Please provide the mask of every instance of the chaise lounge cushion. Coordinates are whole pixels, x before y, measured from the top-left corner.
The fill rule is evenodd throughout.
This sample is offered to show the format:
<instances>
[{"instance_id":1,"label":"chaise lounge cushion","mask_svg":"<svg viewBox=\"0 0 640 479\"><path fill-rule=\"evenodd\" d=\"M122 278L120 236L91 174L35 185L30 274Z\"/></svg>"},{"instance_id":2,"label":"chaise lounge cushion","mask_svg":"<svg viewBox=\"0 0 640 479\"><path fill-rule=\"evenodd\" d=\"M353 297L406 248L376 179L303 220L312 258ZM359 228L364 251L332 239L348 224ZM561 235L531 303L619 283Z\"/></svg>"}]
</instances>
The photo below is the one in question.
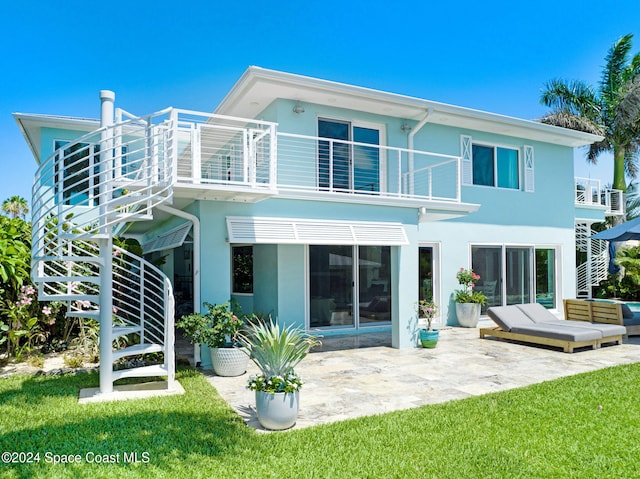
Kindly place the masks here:
<instances>
[{"instance_id":1,"label":"chaise lounge cushion","mask_svg":"<svg viewBox=\"0 0 640 479\"><path fill-rule=\"evenodd\" d=\"M527 315L531 320L537 324L554 324L561 326L579 327L599 331L604 339L611 336L626 335L626 328L619 325L598 323L594 323L583 321L569 321L559 319L543 306L537 303L530 303L528 304L517 304L517 308Z\"/></svg>"},{"instance_id":2,"label":"chaise lounge cushion","mask_svg":"<svg viewBox=\"0 0 640 479\"><path fill-rule=\"evenodd\" d=\"M532 324L528 326L516 326L511 329L512 333L528 335L567 341L581 342L586 341L598 340L602 338L602 334L599 330L570 325L551 323L541 323L537 324Z\"/></svg>"},{"instance_id":3,"label":"chaise lounge cushion","mask_svg":"<svg viewBox=\"0 0 640 479\"><path fill-rule=\"evenodd\" d=\"M488 315L502 330L517 334L568 341L580 342L581 341L594 341L602 339L602 333L599 331L572 325L557 324L560 320L556 322L546 322L536 323L518 307L514 305L510 306L492 307L487 310Z\"/></svg>"},{"instance_id":4,"label":"chaise lounge cushion","mask_svg":"<svg viewBox=\"0 0 640 479\"><path fill-rule=\"evenodd\" d=\"M500 306L496 307L489 307L486 314L504 331L511 331L513 327L524 326L529 326L534 324L530 317L528 316L522 311L512 306Z\"/></svg>"}]
</instances>

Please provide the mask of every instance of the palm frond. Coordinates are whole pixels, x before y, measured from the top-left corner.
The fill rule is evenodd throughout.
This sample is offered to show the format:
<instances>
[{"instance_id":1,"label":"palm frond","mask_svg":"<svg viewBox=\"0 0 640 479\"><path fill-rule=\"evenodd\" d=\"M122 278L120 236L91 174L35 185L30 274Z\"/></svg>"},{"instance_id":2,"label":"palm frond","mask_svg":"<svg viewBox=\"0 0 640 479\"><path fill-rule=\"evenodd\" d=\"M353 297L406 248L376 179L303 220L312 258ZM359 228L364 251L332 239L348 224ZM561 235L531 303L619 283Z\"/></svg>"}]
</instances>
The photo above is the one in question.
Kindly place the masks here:
<instances>
[{"instance_id":1,"label":"palm frond","mask_svg":"<svg viewBox=\"0 0 640 479\"><path fill-rule=\"evenodd\" d=\"M596 165L598 157L603 153L612 151L612 146L606 137L605 139L599 142L592 143L589 147L587 154L587 161Z\"/></svg>"},{"instance_id":2,"label":"palm frond","mask_svg":"<svg viewBox=\"0 0 640 479\"><path fill-rule=\"evenodd\" d=\"M579 115L565 111L558 111L560 112L550 113L541 118L541 122L552 125L599 135L604 135L605 131L602 125L596 123L589 119Z\"/></svg>"},{"instance_id":3,"label":"palm frond","mask_svg":"<svg viewBox=\"0 0 640 479\"><path fill-rule=\"evenodd\" d=\"M625 193L626 207L626 215L627 221L634 219L640 216L640 192L638 189L638 184L635 182L630 182Z\"/></svg>"},{"instance_id":4,"label":"palm frond","mask_svg":"<svg viewBox=\"0 0 640 479\"><path fill-rule=\"evenodd\" d=\"M541 104L551 108L553 113L558 113L563 112L588 118L595 122L598 117L600 110L600 103L598 98L591 86L584 82L579 80L573 80L567 81L558 79L554 79L546 83L542 92L540 100Z\"/></svg>"},{"instance_id":5,"label":"palm frond","mask_svg":"<svg viewBox=\"0 0 640 479\"><path fill-rule=\"evenodd\" d=\"M640 171L638 163L638 157L637 155L638 151L637 144L630 144L625 147L625 171L627 176L633 179L637 178L638 174Z\"/></svg>"},{"instance_id":6,"label":"palm frond","mask_svg":"<svg viewBox=\"0 0 640 479\"><path fill-rule=\"evenodd\" d=\"M636 125L640 122L640 75L621 86L620 96L615 112L613 126L613 130L633 130Z\"/></svg>"},{"instance_id":7,"label":"palm frond","mask_svg":"<svg viewBox=\"0 0 640 479\"><path fill-rule=\"evenodd\" d=\"M600 88L603 99L611 108L615 109L615 107L618 91L624 81L623 75L628 63L628 57L632 44L633 34L627 34L622 37L611 46L605 58L605 65L603 69L601 82L600 83Z\"/></svg>"}]
</instances>

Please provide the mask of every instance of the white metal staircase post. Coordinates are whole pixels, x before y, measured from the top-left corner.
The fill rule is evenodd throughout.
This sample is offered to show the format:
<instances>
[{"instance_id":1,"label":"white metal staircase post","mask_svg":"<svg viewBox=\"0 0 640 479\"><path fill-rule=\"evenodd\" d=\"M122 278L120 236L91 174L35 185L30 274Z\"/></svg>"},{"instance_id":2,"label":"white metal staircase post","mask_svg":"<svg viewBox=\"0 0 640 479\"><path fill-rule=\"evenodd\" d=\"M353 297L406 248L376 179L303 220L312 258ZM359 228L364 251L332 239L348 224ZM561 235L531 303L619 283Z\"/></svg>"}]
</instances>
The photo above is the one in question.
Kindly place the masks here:
<instances>
[{"instance_id":1,"label":"white metal staircase post","mask_svg":"<svg viewBox=\"0 0 640 479\"><path fill-rule=\"evenodd\" d=\"M100 318L100 394L113 392L113 362L112 343L113 339L112 322L113 298L112 290L113 278L112 260L113 248L113 243L110 226L106 226L108 212L107 205L110 194L110 169L112 152L111 148L112 131L110 127L114 120L114 107L115 93L104 89L100 92L101 106L101 127L106 129L102 132L100 171L100 235L99 244L102 261L100 279L100 298L99 302Z\"/></svg>"}]
</instances>

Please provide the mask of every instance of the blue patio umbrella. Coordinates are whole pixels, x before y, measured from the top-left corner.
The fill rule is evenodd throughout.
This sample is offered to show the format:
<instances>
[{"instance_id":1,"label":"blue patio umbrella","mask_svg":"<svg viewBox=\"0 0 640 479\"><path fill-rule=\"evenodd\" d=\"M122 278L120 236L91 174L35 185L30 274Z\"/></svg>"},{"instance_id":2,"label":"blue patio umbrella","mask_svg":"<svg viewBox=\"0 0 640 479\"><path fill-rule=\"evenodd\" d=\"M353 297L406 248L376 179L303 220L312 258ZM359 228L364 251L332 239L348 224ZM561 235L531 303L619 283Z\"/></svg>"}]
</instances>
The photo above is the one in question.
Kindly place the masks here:
<instances>
[{"instance_id":1,"label":"blue patio umbrella","mask_svg":"<svg viewBox=\"0 0 640 479\"><path fill-rule=\"evenodd\" d=\"M591 236L591 238L604 240L615 241L640 240L640 217L635 219L634 219L613 227Z\"/></svg>"},{"instance_id":2,"label":"blue patio umbrella","mask_svg":"<svg viewBox=\"0 0 640 479\"><path fill-rule=\"evenodd\" d=\"M620 265L615 264L616 254L616 249L615 245L613 241L609 241L608 253L609 253L608 273L613 275L617 274L620 270Z\"/></svg>"},{"instance_id":3,"label":"blue patio umbrella","mask_svg":"<svg viewBox=\"0 0 640 479\"><path fill-rule=\"evenodd\" d=\"M616 253L614 242L620 242L628 240L640 240L640 218L636 218L591 236L591 238L605 240L609 240L609 254L610 260L608 270L609 274L615 274L620 270L619 266L614 264Z\"/></svg>"}]
</instances>

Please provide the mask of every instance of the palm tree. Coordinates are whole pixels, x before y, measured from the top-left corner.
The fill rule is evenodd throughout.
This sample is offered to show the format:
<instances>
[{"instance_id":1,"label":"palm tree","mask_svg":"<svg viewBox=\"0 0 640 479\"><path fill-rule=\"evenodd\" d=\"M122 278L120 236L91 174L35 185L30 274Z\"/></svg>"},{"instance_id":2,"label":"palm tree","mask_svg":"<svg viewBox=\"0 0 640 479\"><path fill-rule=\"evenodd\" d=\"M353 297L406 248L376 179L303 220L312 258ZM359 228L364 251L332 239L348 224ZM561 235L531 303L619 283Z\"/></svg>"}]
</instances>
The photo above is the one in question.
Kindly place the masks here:
<instances>
[{"instance_id":1,"label":"palm tree","mask_svg":"<svg viewBox=\"0 0 640 479\"><path fill-rule=\"evenodd\" d=\"M29 211L27 200L20 196L15 195L5 200L2 204L2 211L13 218L19 217L23 218Z\"/></svg>"},{"instance_id":2,"label":"palm tree","mask_svg":"<svg viewBox=\"0 0 640 479\"><path fill-rule=\"evenodd\" d=\"M600 135L605 138L601 141L590 145L586 160L595 163L602 152L612 152L614 160L613 188L626 192L625 173L632 178L636 178L638 171L637 156L640 146L640 52L630 59L633 34L627 34L614 43L606 56L600 83L596 89L582 81L551 80L546 84L541 96L541 103L552 110L541 119L545 123Z\"/></svg>"}]
</instances>

